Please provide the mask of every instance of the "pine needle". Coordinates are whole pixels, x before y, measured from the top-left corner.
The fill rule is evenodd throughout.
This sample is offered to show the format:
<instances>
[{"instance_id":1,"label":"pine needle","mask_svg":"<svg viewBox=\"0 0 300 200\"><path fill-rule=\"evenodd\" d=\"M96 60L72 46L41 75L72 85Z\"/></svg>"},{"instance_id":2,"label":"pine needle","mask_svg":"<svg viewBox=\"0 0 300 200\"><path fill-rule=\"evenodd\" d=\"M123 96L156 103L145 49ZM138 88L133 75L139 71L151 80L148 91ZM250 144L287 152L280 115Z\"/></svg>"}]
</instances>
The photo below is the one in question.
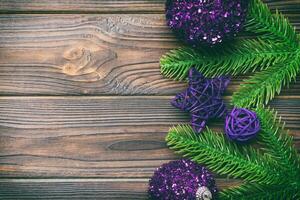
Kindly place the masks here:
<instances>
[{"instance_id":1,"label":"pine needle","mask_svg":"<svg viewBox=\"0 0 300 200\"><path fill-rule=\"evenodd\" d=\"M268 184L275 183L281 183L281 179L277 174L276 168L270 165L268 158L263 155L259 155L259 151L250 146L240 146L228 140L221 133L214 133L208 129L207 131L199 135L197 135L190 126L178 126L170 130L166 140L171 149L177 150L176 152L192 159L192 160L203 164L213 171L221 175L228 175L234 178L240 178L252 182L264 183Z\"/></svg>"},{"instance_id":2,"label":"pine needle","mask_svg":"<svg viewBox=\"0 0 300 200\"><path fill-rule=\"evenodd\" d=\"M233 75L243 74L258 71L249 80L245 80L245 82L234 96L233 101L234 105L242 107L254 107L263 105L268 103L275 95L280 93L283 86L287 86L293 80L295 80L296 76L299 72L300 64L300 36L296 33L295 29L284 16L277 11L273 15L265 3L260 0L250 0L247 21L245 27L246 31L254 33L257 37L253 39L239 39L232 43L226 43L221 47L213 48L209 49L204 47L196 49L185 47L170 52L161 57L161 73L165 76L177 80L186 80L188 71L191 67L195 67L202 73L207 76Z\"/></svg>"},{"instance_id":3,"label":"pine needle","mask_svg":"<svg viewBox=\"0 0 300 200\"><path fill-rule=\"evenodd\" d=\"M229 140L222 133L215 133L208 129L203 133L199 134L195 133L191 127L187 125L183 125L175 127L170 130L166 140L171 149L194 161L204 165L214 172L220 175L227 175L233 178L241 179L245 182L240 186L221 191L220 195L221 199L240 200L266 200L281 199L290 200L300 198L300 158L292 142L292 137L287 134L274 111L260 107L255 110L260 120L261 125L261 129L258 140L261 146L258 148L249 144L245 145L237 144Z\"/></svg>"},{"instance_id":4,"label":"pine needle","mask_svg":"<svg viewBox=\"0 0 300 200\"><path fill-rule=\"evenodd\" d=\"M161 71L164 76L178 80L185 80L190 67L193 66L202 73L207 76L232 75L244 74L249 72L253 72L258 69L260 70L264 70L277 63L283 62L294 57L295 51L286 47L286 45L279 44L274 46L269 40L264 41L260 39L246 39L238 41L234 43L228 44L221 48L212 48L214 49L201 48L195 49L187 47L182 48L172 51L161 58Z\"/></svg>"},{"instance_id":5,"label":"pine needle","mask_svg":"<svg viewBox=\"0 0 300 200\"><path fill-rule=\"evenodd\" d=\"M299 37L296 32L295 28L289 23L289 20L276 10L276 13L272 14L270 10L267 5L260 0L250 0L247 19L245 27L247 31L257 34L261 38L270 40L277 44L280 43L286 44L288 46L295 49L299 48Z\"/></svg>"},{"instance_id":6,"label":"pine needle","mask_svg":"<svg viewBox=\"0 0 300 200\"><path fill-rule=\"evenodd\" d=\"M255 73L250 79L244 81L244 84L242 84L237 92L233 96L232 100L232 104L239 107L255 107L263 105L268 104L270 100L274 98L276 94L280 93L283 86L288 86L289 83L294 80L295 82L296 77L300 70L300 51L297 51L297 54L290 60L283 63L279 63L273 66L266 70L259 72Z\"/></svg>"},{"instance_id":7,"label":"pine needle","mask_svg":"<svg viewBox=\"0 0 300 200\"><path fill-rule=\"evenodd\" d=\"M225 200L293 200L298 198L300 194L296 187L288 187L284 184L285 185L261 185L253 183L248 183L241 185L241 186L228 189L221 191L220 195L220 199Z\"/></svg>"}]
</instances>

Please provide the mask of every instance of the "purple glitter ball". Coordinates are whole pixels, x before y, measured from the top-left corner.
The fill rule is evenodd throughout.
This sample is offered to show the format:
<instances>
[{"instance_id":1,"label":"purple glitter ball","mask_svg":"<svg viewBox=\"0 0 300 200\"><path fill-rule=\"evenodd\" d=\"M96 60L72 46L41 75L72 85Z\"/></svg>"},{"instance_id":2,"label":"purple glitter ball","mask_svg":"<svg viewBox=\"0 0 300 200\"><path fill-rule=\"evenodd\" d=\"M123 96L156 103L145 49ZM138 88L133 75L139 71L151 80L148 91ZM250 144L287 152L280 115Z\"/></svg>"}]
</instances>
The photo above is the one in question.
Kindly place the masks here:
<instances>
[{"instance_id":1,"label":"purple glitter ball","mask_svg":"<svg viewBox=\"0 0 300 200\"><path fill-rule=\"evenodd\" d=\"M229 39L233 37L242 30L246 17L246 13L248 4L248 0L167 0L166 5L166 17L168 26L182 39L193 46L197 46L201 44L207 44L210 46L221 42L226 39Z\"/></svg>"},{"instance_id":2,"label":"purple glitter ball","mask_svg":"<svg viewBox=\"0 0 300 200\"><path fill-rule=\"evenodd\" d=\"M195 200L197 191L202 186L206 187L212 195L214 199L217 197L217 190L214 179L211 173L204 167L192 161L183 159L182 160L172 161L168 163L164 164L155 171L154 174L149 183L149 194L151 199L158 200Z\"/></svg>"},{"instance_id":3,"label":"purple glitter ball","mask_svg":"<svg viewBox=\"0 0 300 200\"><path fill-rule=\"evenodd\" d=\"M225 128L226 135L232 140L234 140L240 142L246 142L254 138L260 130L260 123L258 118L255 112L242 108L234 108L228 116L226 117Z\"/></svg>"},{"instance_id":4,"label":"purple glitter ball","mask_svg":"<svg viewBox=\"0 0 300 200\"><path fill-rule=\"evenodd\" d=\"M225 104L221 97L230 81L230 77L222 76L211 79L206 78L194 68L191 68L189 72L189 87L184 91L178 94L172 99L171 104L175 107L185 111L189 112L191 116L191 125L196 132L200 133L206 125L207 120L214 118L222 118L227 112Z\"/></svg>"}]
</instances>

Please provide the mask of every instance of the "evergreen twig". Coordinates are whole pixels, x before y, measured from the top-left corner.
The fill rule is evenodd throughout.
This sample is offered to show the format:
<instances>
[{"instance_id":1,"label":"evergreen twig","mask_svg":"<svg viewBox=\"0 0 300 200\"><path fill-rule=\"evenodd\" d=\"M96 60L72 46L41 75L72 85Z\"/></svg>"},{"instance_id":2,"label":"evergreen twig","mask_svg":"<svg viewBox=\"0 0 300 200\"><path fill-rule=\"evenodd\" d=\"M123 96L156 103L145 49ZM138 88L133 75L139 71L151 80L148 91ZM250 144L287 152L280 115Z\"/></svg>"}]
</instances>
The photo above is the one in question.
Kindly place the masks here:
<instances>
[{"instance_id":1,"label":"evergreen twig","mask_svg":"<svg viewBox=\"0 0 300 200\"><path fill-rule=\"evenodd\" d=\"M259 117L261 124L261 132L262 132L259 136L258 141L263 147L264 152L268 153L277 163L281 168L282 170L286 171L286 176L290 175L290 180L297 179L300 181L300 157L295 148L293 144L293 137L289 135L287 131L284 130L284 124L281 123L281 118L277 118L277 113L272 110L259 107L255 110Z\"/></svg>"},{"instance_id":2,"label":"evergreen twig","mask_svg":"<svg viewBox=\"0 0 300 200\"><path fill-rule=\"evenodd\" d=\"M290 24L288 19L283 16L277 9L273 15L267 5L260 0L250 0L247 18L245 28L246 26L246 31L252 32L258 35L259 38L266 39L270 40L277 44L282 43L290 48L297 49L299 48L299 37L296 32L295 28Z\"/></svg>"},{"instance_id":3,"label":"evergreen twig","mask_svg":"<svg viewBox=\"0 0 300 200\"><path fill-rule=\"evenodd\" d=\"M273 166L270 165L270 161L268 157L259 154L259 151L250 146L240 146L227 140L221 133L214 133L209 129L200 135L194 132L190 126L178 126L171 129L166 139L167 142L171 149L173 149L196 162L205 164L208 167L213 171L221 175L228 175L234 178L241 178L248 181L268 184L277 183L281 183L281 180Z\"/></svg>"},{"instance_id":4,"label":"evergreen twig","mask_svg":"<svg viewBox=\"0 0 300 200\"><path fill-rule=\"evenodd\" d=\"M190 67L195 67L206 76L235 75L258 71L249 80L245 80L238 91L233 95L232 104L237 107L254 108L261 122L261 129L258 140L262 148L258 149L250 145L238 145L226 139L222 134L214 133L209 129L200 135L196 134L190 126L180 126L171 129L166 139L169 146L177 152L197 162L204 164L213 171L219 174L235 178L243 179L245 183L240 186L222 191L220 195L221 199L240 200L264 200L283 199L290 200L300 198L300 157L293 145L292 137L287 134L274 111L263 108L275 95L280 93L282 86L288 86L291 81L295 79L300 70L300 37L285 17L277 11L273 14L261 0L250 0L249 10L245 27L246 31L254 33L257 37L253 39L239 39L234 43L226 44L221 48L214 48L210 49L204 48L194 49L186 47L172 51L161 58L161 73L167 77L179 80L185 80Z\"/></svg>"},{"instance_id":5,"label":"evergreen twig","mask_svg":"<svg viewBox=\"0 0 300 200\"><path fill-rule=\"evenodd\" d=\"M209 49L202 47L203 48L194 49L189 47L185 47L172 51L161 58L161 71L164 76L178 80L182 80L186 79L188 71L192 65L193 66L202 73L207 76L232 75L244 74L249 72L253 72L258 69L260 70L264 70L277 63L281 63L293 58L295 55L295 51L282 44L275 45L267 40L264 41L260 39L244 39L246 40L241 40L225 45L221 48L215 48Z\"/></svg>"},{"instance_id":6,"label":"evergreen twig","mask_svg":"<svg viewBox=\"0 0 300 200\"><path fill-rule=\"evenodd\" d=\"M213 171L221 175L227 175L234 178L242 179L245 183L240 186L222 191L220 195L222 199L229 199L236 200L240 199L251 200L264 200L283 199L290 200L294 199L300 195L300 158L292 142L292 137L284 131L283 126L277 118L276 113L267 109L261 107L255 109L261 124L261 129L258 139L262 147L258 148L251 145L240 145L232 142L226 139L223 134L218 133L214 133L208 128L206 132L199 134L195 133L191 127L187 125L182 125L171 129L166 139L170 148L199 163L203 164Z\"/></svg>"},{"instance_id":7,"label":"evergreen twig","mask_svg":"<svg viewBox=\"0 0 300 200\"><path fill-rule=\"evenodd\" d=\"M243 107L254 107L267 104L275 97L275 95L280 93L283 86L288 86L291 81L296 80L296 77L300 70L300 48L296 55L291 60L281 63L275 65L263 71L255 73L250 79L244 81L244 82L240 87L238 91L234 93L232 100L232 104L236 106Z\"/></svg>"},{"instance_id":8,"label":"evergreen twig","mask_svg":"<svg viewBox=\"0 0 300 200\"><path fill-rule=\"evenodd\" d=\"M198 49L194 49L186 47L171 51L161 58L161 73L167 77L177 80L186 80L188 69L195 67L206 76L233 75L243 74L260 70L256 73L248 80L245 80L245 82L234 96L233 100L233 104L243 107L252 107L267 104L275 95L280 93L282 86L286 86L293 80L294 80L300 69L300 37L286 18L277 11L273 15L265 3L260 0L250 0L249 8L245 30L254 33L258 36L253 39L240 39L231 44L225 43L224 46L210 49L202 47Z\"/></svg>"},{"instance_id":9,"label":"evergreen twig","mask_svg":"<svg viewBox=\"0 0 300 200\"><path fill-rule=\"evenodd\" d=\"M282 185L261 185L253 183L245 183L240 186L227 189L224 190L220 192L220 199L225 200L284 200L292 200L297 198L300 194L296 187L286 187L288 186L284 184Z\"/></svg>"}]
</instances>

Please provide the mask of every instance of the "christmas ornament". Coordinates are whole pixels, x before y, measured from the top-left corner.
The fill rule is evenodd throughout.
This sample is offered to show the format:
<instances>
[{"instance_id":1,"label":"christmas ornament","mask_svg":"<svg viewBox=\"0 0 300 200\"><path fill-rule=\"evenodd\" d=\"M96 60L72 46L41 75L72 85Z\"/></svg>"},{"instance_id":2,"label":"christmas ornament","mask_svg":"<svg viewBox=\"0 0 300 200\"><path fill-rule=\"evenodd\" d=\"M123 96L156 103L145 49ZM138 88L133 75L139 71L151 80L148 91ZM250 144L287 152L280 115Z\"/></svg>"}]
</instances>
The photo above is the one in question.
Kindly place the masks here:
<instances>
[{"instance_id":1,"label":"christmas ornament","mask_svg":"<svg viewBox=\"0 0 300 200\"><path fill-rule=\"evenodd\" d=\"M246 142L254 138L260 130L260 125L259 120L255 112L242 108L234 108L231 112L231 113L226 116L225 128L225 132L228 137L232 140L240 142Z\"/></svg>"},{"instance_id":2,"label":"christmas ornament","mask_svg":"<svg viewBox=\"0 0 300 200\"><path fill-rule=\"evenodd\" d=\"M167 0L166 5L166 13L167 23L174 32L183 40L195 46L202 44L213 45L220 43L224 40L231 38L241 31L246 17L247 0L193 0L186 1L182 0Z\"/></svg>"},{"instance_id":3,"label":"christmas ornament","mask_svg":"<svg viewBox=\"0 0 300 200\"><path fill-rule=\"evenodd\" d=\"M241 38L225 45L220 48L214 48L198 47L197 49L186 47L173 50L169 53L163 56L160 61L162 74L170 78L177 80L182 80L186 79L188 70L192 67L194 67L206 76L234 75L250 73L258 70L249 80L245 80L238 91L234 93L232 102L236 106L246 108L261 106L268 103L277 94L279 94L283 86L287 86L291 81L296 80L296 77L300 70L300 37L296 30L283 15L278 12L272 14L268 7L260 0L248 0L249 4L247 13L247 19L244 26L246 31L258 36L251 38ZM175 16L175 20L170 17L169 22L177 29L182 26L185 33L190 34L187 21L181 24L181 17L195 6L192 6L195 1L188 1L189 3L185 1L174 1L174 4L170 3L169 10L166 16ZM187 8L179 11L179 6ZM225 1L229 4L237 1ZM207 0L201 2L212 2ZM170 13L180 13L170 15ZM181 5L176 7L177 3ZM177 17L180 20L176 21Z\"/></svg>"},{"instance_id":4,"label":"christmas ornament","mask_svg":"<svg viewBox=\"0 0 300 200\"><path fill-rule=\"evenodd\" d=\"M255 200L300 199L300 157L296 149L293 145L293 138L282 128L283 124L279 123L274 112L264 108L256 108L255 110L261 124L261 131L258 136L257 140L261 146L253 145L239 145L227 139L224 134L214 132L208 129L201 134L197 134L189 125L180 125L171 129L166 138L167 143L171 149L200 164L204 164L209 170L222 176L237 179L243 182L241 185L220 191L219 195L219 199L224 200L240 199ZM198 190L200 191L205 190L205 188Z\"/></svg>"},{"instance_id":5,"label":"christmas ornament","mask_svg":"<svg viewBox=\"0 0 300 200\"><path fill-rule=\"evenodd\" d=\"M211 200L212 198L212 194L208 188L204 186L203 186L199 188L198 189L196 193L196 200Z\"/></svg>"},{"instance_id":6,"label":"christmas ornament","mask_svg":"<svg viewBox=\"0 0 300 200\"><path fill-rule=\"evenodd\" d=\"M167 1L167 20L172 29L182 38L198 48L186 47L174 50L161 58L161 73L167 77L179 80L191 79L189 69L195 68L206 76L212 76L245 74L259 70L248 80L244 82L233 96L231 103L235 107L251 109L253 111L235 108L227 118L225 128L226 134L231 140L227 138L225 134L215 133L208 128L203 134L197 134L205 125L207 118L198 118L197 126L192 127L186 125L174 127L170 130L166 140L170 148L200 164L204 165L217 174L244 181L241 185L220 191L219 197L223 200L242 199L300 199L300 157L296 149L293 145L293 138L283 129L283 125L277 117L276 113L264 107L275 95L280 93L282 86L287 85L295 79L300 70L300 36L296 33L295 29L281 13L277 12L272 14L268 7L260 0L249 0L249 5L247 9L247 19L244 26L245 30L257 36L252 38L241 38L229 43L224 43L221 48L210 48L198 44L206 43L212 46L220 41L213 43L205 42L198 38L206 28L199 23L193 23L193 20L200 21L196 16L195 1ZM200 78L198 82L197 76L193 76L192 82L197 82L196 92L190 92L195 88L189 82L189 87L185 92L178 94L172 102L173 105L183 110L189 111L193 118L193 111L202 109L207 113L212 113L203 108L207 105L214 107L215 103L207 103L201 104L196 96L201 95L206 87L205 80ZM258 131L257 142L261 145L241 145L232 141L246 142L254 137ZM209 198L210 194L206 189L204 185L196 190L196 198L204 194ZM213 1L205 0L200 3L209 3ZM212 29L210 33L214 33L216 29ZM225 1L229 3L235 1Z\"/></svg>"},{"instance_id":7,"label":"christmas ornament","mask_svg":"<svg viewBox=\"0 0 300 200\"><path fill-rule=\"evenodd\" d=\"M214 179L211 173L204 167L195 163L195 162L189 160L181 159L183 160L172 161L168 163L164 164L155 171L154 174L149 183L149 194L151 199L158 200L209 200L217 197L217 190Z\"/></svg>"},{"instance_id":8,"label":"christmas ornament","mask_svg":"<svg viewBox=\"0 0 300 200\"><path fill-rule=\"evenodd\" d=\"M189 81L188 88L183 92L176 95L174 99L172 99L171 103L173 106L185 111L189 112L191 116L191 124L195 131L199 133L202 131L206 124L207 120L214 118L219 118L223 117L226 113L226 108L221 96L224 92L230 80L228 77L223 76L211 79L206 78L194 68L191 68L189 72Z\"/></svg>"}]
</instances>

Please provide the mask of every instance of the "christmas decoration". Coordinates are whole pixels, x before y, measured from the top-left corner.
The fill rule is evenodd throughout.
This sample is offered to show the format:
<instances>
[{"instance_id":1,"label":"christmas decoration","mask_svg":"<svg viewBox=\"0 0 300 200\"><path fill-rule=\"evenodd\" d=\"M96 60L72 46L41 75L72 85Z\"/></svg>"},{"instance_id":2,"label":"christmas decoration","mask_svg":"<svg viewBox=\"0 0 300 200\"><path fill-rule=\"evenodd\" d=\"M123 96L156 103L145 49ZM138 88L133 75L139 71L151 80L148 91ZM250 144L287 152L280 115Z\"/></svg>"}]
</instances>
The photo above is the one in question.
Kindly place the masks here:
<instances>
[{"instance_id":1,"label":"christmas decoration","mask_svg":"<svg viewBox=\"0 0 300 200\"><path fill-rule=\"evenodd\" d=\"M215 133L208 129L200 135L194 132L190 126L178 126L170 130L166 140L170 148L200 164L205 164L211 170L221 175L226 175L230 178L235 178L243 180L243 184L239 186L221 191L219 196L221 200L244 199L251 200L255 199L260 200L289 199L300 199L300 157L292 144L292 137L287 134L282 127L282 124L277 120L274 112L264 108L257 108L255 110L261 123L261 131L258 136L258 140L262 147L247 145L239 145L228 140L223 134Z\"/></svg>"},{"instance_id":2,"label":"christmas decoration","mask_svg":"<svg viewBox=\"0 0 300 200\"><path fill-rule=\"evenodd\" d=\"M204 186L200 186L202 187L199 187L196 193L196 200L211 200L213 198L212 195L212 194L208 188Z\"/></svg>"},{"instance_id":3,"label":"christmas decoration","mask_svg":"<svg viewBox=\"0 0 300 200\"><path fill-rule=\"evenodd\" d=\"M241 142L247 142L255 137L256 135L260 130L260 124L258 119L256 113L244 108L234 108L229 115L226 116L225 128L225 132L229 139Z\"/></svg>"},{"instance_id":4,"label":"christmas decoration","mask_svg":"<svg viewBox=\"0 0 300 200\"><path fill-rule=\"evenodd\" d=\"M206 126L206 121L213 118L219 118L223 117L226 112L226 107L220 95L224 92L229 82L229 78L223 76L212 79L207 79L194 68L191 68L189 72L189 84L188 89L181 93L177 94L171 102L172 105L182 110L190 113L191 117L191 124L195 131L199 133Z\"/></svg>"},{"instance_id":5,"label":"christmas decoration","mask_svg":"<svg viewBox=\"0 0 300 200\"><path fill-rule=\"evenodd\" d=\"M249 200L300 199L300 157L296 149L293 145L293 138L284 130L283 125L275 112L264 107L275 95L280 93L281 87L289 84L300 71L300 37L285 17L278 12L272 14L266 5L260 0L249 0L245 30L256 37L248 37L237 39L229 43L223 42L222 48L212 48L198 44L204 42L196 36L199 30L206 30L206 26L194 30L190 27L198 27L199 23L194 26L193 20L203 20L200 18L196 19L196 12L192 12L198 5L193 1L179 1L167 2L167 17L170 27L194 48L185 47L172 51L161 58L161 73L167 77L177 80L185 80L188 76L189 86L187 90L179 94L172 100L172 104L178 108L190 112L192 119L191 126L185 125L180 125L171 129L167 135L166 140L170 148L199 164L203 164L214 173L243 181L239 186L223 190L218 194L221 200L245 199ZM231 104L235 107L225 120L225 134L216 133L207 128L202 134L198 134L204 127L208 119L213 116L220 117L216 104L225 113L223 104L215 103L215 98L219 99L228 84L222 76L243 74L258 71L234 93ZM196 196L192 198L210 198L210 188L204 185L194 190ZM240 144L255 138L256 144ZM210 79L205 79L204 76L216 77L217 83ZM213 35L216 29L212 28L209 33ZM202 5L213 1L201 1ZM207 43L211 45L215 43Z\"/></svg>"},{"instance_id":6,"label":"christmas decoration","mask_svg":"<svg viewBox=\"0 0 300 200\"><path fill-rule=\"evenodd\" d=\"M174 32L184 41L194 46L198 46L202 44L213 45L220 43L224 40L234 37L237 33L241 31L246 17L247 0L230 0L232 1L224 0L193 0L189 1L175 0L167 0L166 7L166 13L167 23Z\"/></svg>"},{"instance_id":7,"label":"christmas decoration","mask_svg":"<svg viewBox=\"0 0 300 200\"><path fill-rule=\"evenodd\" d=\"M258 70L250 79L246 81L234 95L232 101L235 106L248 108L266 104L276 95L280 93L282 86L288 85L291 81L295 79L300 69L300 37L285 17L278 12L272 14L266 5L260 0L249 0L249 4L247 14L247 19L245 23L245 31L258 35L254 38L238 39L234 42L226 43L220 48L211 48L199 47L196 49L185 47L172 51L161 58L161 73L167 77L179 80L183 80L187 77L188 71L191 67L194 67L206 76L235 75L248 73Z\"/></svg>"},{"instance_id":8,"label":"christmas decoration","mask_svg":"<svg viewBox=\"0 0 300 200\"><path fill-rule=\"evenodd\" d=\"M211 173L204 167L192 161L183 159L182 160L172 161L168 163L164 164L154 172L154 174L149 183L149 194L151 199L158 200L190 200L194 199L201 200L205 200L215 198L217 195L217 190L214 179Z\"/></svg>"}]
</instances>

